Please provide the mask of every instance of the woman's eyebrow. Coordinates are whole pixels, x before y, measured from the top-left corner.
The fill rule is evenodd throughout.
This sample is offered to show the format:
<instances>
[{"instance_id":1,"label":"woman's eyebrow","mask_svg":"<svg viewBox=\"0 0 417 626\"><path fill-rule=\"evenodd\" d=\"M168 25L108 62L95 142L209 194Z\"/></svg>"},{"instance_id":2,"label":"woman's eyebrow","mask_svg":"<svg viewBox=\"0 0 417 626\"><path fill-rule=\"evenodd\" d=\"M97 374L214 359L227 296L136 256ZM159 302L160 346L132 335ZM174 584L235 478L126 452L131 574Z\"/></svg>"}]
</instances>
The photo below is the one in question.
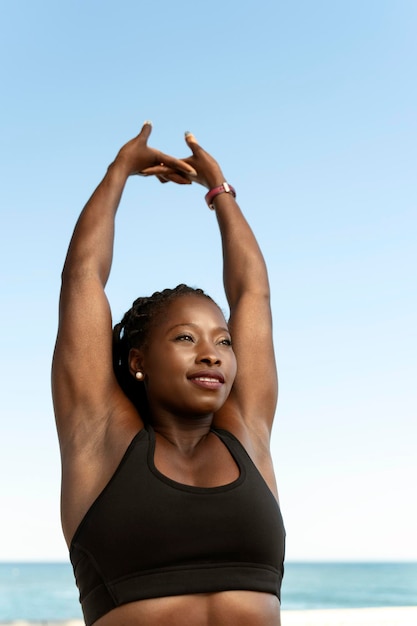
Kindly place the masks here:
<instances>
[{"instance_id":1,"label":"woman's eyebrow","mask_svg":"<svg viewBox=\"0 0 417 626\"><path fill-rule=\"evenodd\" d=\"M185 326L192 327L197 329L201 327L199 325L192 322L182 322L177 324L176 324L169 328L168 331L169 332L176 329L177 328ZM216 331L221 331L230 334L230 331L226 325L226 327L220 326L217 327L213 329Z\"/></svg>"}]
</instances>

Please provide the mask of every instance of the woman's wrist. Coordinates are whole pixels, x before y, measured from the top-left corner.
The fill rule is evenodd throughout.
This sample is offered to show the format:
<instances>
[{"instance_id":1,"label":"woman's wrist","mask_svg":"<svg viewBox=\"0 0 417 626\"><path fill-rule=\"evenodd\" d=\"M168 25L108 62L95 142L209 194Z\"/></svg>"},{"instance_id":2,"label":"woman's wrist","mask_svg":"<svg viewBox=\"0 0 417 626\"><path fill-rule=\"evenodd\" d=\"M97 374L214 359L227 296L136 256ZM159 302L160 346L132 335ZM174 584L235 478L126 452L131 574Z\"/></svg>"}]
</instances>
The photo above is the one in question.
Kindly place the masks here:
<instances>
[{"instance_id":1,"label":"woman's wrist","mask_svg":"<svg viewBox=\"0 0 417 626\"><path fill-rule=\"evenodd\" d=\"M219 185L210 189L205 196L206 202L210 209L215 210L215 201L222 195L229 195L236 199L236 192L233 186L231 186L228 182L224 181Z\"/></svg>"},{"instance_id":2,"label":"woman's wrist","mask_svg":"<svg viewBox=\"0 0 417 626\"><path fill-rule=\"evenodd\" d=\"M129 168L127 163L122 159L117 156L113 162L109 164L107 171L110 175L122 178L126 181L132 173Z\"/></svg>"},{"instance_id":3,"label":"woman's wrist","mask_svg":"<svg viewBox=\"0 0 417 626\"><path fill-rule=\"evenodd\" d=\"M219 171L212 174L206 178L207 184L205 185L208 190L208 191L212 189L221 185L226 179L224 175L220 169Z\"/></svg>"}]
</instances>

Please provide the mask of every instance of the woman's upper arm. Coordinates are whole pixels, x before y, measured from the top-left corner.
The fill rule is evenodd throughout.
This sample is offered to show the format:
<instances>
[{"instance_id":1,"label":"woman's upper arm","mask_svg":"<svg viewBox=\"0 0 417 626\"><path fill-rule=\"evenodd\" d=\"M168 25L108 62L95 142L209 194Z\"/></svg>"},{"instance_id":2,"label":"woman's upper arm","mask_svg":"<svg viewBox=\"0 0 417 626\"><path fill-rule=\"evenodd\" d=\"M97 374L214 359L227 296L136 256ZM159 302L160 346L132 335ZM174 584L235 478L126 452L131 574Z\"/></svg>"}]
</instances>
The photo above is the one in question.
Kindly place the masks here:
<instances>
[{"instance_id":1,"label":"woman's upper arm","mask_svg":"<svg viewBox=\"0 0 417 626\"><path fill-rule=\"evenodd\" d=\"M270 435L275 413L278 391L278 383L272 332L272 319L270 305L269 294L246 292L238 300L232 310L229 322L233 346L237 361L237 374L226 409L225 416L232 406L252 432Z\"/></svg>"},{"instance_id":2,"label":"woman's upper arm","mask_svg":"<svg viewBox=\"0 0 417 626\"><path fill-rule=\"evenodd\" d=\"M86 427L96 427L99 423L103 423L111 408L115 393L121 393L117 385L112 368L112 326L110 308L102 284L97 276L87 274L77 278L69 276L63 279L60 302L59 326L52 368L52 388L55 412L60 438L74 435L76 427L82 423Z\"/></svg>"}]
</instances>

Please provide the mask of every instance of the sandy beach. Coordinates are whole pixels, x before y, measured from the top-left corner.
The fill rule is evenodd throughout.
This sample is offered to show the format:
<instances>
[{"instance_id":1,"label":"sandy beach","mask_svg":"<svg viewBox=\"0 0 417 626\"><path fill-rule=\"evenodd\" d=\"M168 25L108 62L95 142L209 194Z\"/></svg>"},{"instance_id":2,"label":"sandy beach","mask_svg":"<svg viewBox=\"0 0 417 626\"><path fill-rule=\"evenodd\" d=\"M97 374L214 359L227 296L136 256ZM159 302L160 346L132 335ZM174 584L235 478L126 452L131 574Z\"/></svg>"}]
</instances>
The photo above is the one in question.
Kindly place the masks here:
<instances>
[{"instance_id":1,"label":"sandy beach","mask_svg":"<svg viewBox=\"0 0 417 626\"><path fill-rule=\"evenodd\" d=\"M294 611L282 611L282 626L417 626L417 607L391 607L387 608L340 609Z\"/></svg>"},{"instance_id":2,"label":"sandy beach","mask_svg":"<svg viewBox=\"0 0 417 626\"><path fill-rule=\"evenodd\" d=\"M294 611L282 611L282 626L417 626L417 607L410 607L368 608L360 609L341 609ZM71 621L52 622L48 621L36 622L17 621L11 622L0 622L5 626L84 626L83 622L79 620L69 620Z\"/></svg>"}]
</instances>

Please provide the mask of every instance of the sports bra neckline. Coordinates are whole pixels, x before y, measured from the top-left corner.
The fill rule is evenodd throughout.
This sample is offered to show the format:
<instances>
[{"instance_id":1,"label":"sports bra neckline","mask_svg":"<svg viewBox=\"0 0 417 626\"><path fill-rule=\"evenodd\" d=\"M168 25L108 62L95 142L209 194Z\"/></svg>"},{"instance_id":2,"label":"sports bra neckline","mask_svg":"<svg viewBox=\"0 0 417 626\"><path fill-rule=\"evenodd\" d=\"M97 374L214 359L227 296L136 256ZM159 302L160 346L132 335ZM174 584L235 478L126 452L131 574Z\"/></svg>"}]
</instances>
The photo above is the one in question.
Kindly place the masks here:
<instances>
[{"instance_id":1,"label":"sports bra neckline","mask_svg":"<svg viewBox=\"0 0 417 626\"><path fill-rule=\"evenodd\" d=\"M233 451L226 441L223 432L227 434L227 431L223 431L212 428L210 429L220 440L230 453L238 468L239 472L239 476L233 481L222 485L211 487L194 486L176 481L159 471L155 464L154 459L156 441L155 432L152 426L149 423L145 428L149 435L149 443L147 459L148 467L152 474L162 482L168 485L172 488L193 493L199 493L203 494L208 493L224 492L234 489L239 486L244 482L246 475L245 467L240 458L237 450L233 446Z\"/></svg>"}]
</instances>

